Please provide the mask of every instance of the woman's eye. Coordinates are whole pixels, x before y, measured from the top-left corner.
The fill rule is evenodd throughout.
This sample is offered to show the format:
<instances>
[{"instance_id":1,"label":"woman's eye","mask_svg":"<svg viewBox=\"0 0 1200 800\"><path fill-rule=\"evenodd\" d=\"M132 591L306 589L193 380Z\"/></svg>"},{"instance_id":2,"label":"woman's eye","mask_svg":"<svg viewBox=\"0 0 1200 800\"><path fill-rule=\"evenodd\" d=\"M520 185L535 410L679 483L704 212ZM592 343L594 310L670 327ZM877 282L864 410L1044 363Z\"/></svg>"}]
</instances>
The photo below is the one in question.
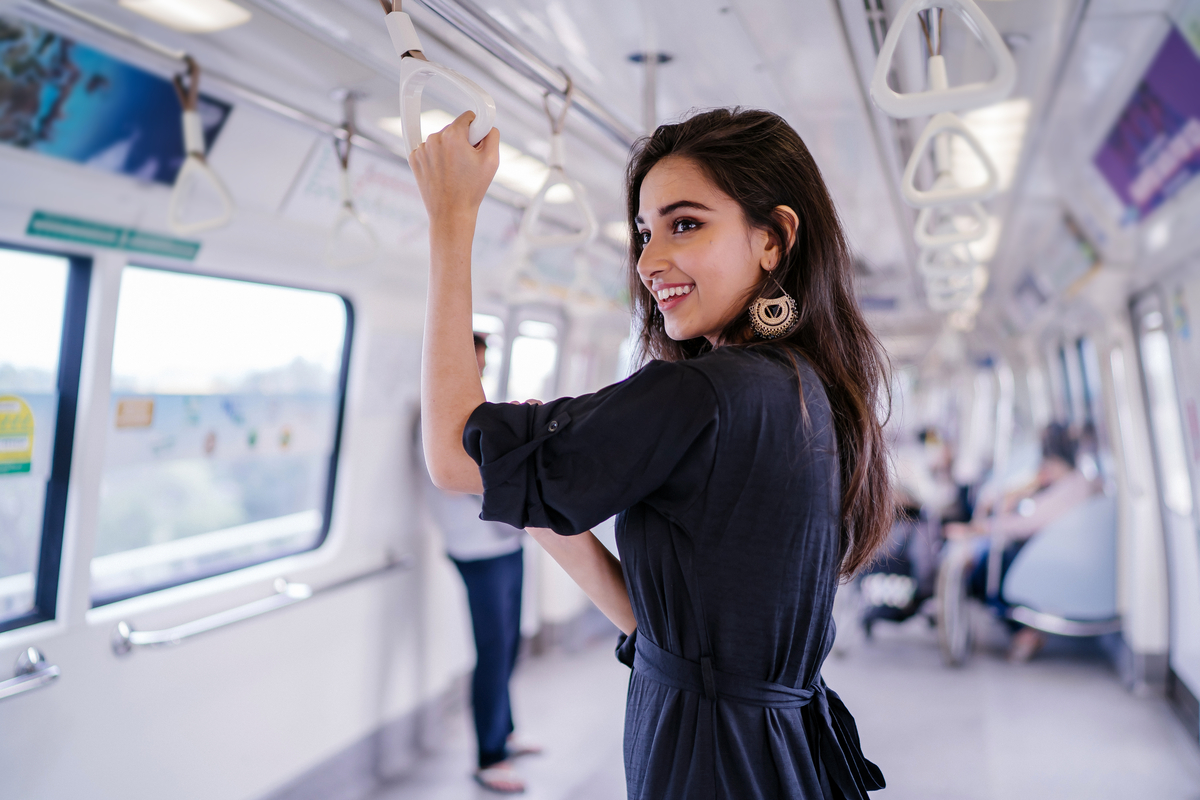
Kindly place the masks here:
<instances>
[{"instance_id":1,"label":"woman's eye","mask_svg":"<svg viewBox=\"0 0 1200 800\"><path fill-rule=\"evenodd\" d=\"M687 232L695 229L699 227L699 224L694 220L684 218L677 220L673 223L673 231L677 233Z\"/></svg>"},{"instance_id":2,"label":"woman's eye","mask_svg":"<svg viewBox=\"0 0 1200 800\"><path fill-rule=\"evenodd\" d=\"M639 231L637 235L642 245L648 244L650 240L650 231Z\"/></svg>"}]
</instances>

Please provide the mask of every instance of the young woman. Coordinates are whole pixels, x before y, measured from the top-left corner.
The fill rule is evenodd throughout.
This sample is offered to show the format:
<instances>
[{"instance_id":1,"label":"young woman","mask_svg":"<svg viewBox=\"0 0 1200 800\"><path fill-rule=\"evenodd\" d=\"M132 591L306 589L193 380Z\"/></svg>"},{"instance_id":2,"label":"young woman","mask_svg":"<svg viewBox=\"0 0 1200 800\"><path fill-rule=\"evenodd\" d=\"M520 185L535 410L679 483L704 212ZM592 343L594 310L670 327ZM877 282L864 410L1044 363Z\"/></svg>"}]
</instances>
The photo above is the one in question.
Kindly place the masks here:
<instances>
[{"instance_id":1,"label":"young woman","mask_svg":"<svg viewBox=\"0 0 1200 800\"><path fill-rule=\"evenodd\" d=\"M880 771L862 756L853 718L819 674L834 637L831 609L838 581L862 566L885 537L894 515L880 421L884 359L854 300L850 257L836 212L815 163L798 135L778 116L762 111L716 110L659 129L635 148L627 173L632 295L643 354L655 359L630 378L593 395L534 405L487 404L478 385L471 348L470 252L476 212L497 165L497 131L472 149L465 138L469 113L414 151L410 159L431 220L431 267L422 380L425 452L432 477L443 489L483 494L483 517L529 529L627 635L622 652L633 665L624 738L628 795L638 799L860 798L884 785ZM591 526L618 513L619 564L588 532Z\"/></svg>"}]
</instances>

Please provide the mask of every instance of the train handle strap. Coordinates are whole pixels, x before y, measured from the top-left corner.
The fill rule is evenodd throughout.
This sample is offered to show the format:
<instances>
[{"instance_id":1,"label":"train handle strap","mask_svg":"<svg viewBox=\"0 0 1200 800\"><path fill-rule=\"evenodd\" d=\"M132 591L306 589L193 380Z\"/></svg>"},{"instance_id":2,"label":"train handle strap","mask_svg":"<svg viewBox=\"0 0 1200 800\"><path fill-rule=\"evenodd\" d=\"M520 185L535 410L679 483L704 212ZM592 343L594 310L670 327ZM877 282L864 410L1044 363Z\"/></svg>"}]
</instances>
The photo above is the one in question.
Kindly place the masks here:
<instances>
[{"instance_id":1,"label":"train handle strap","mask_svg":"<svg viewBox=\"0 0 1200 800\"><path fill-rule=\"evenodd\" d=\"M990 224L988 214L979 202L969 202L952 207L942 206L925 207L918 213L914 234L915 243L924 250L931 249L939 249L980 240L989 234ZM967 228L958 228L958 220L965 216L973 223ZM955 207L966 211L966 215L953 213Z\"/></svg>"},{"instance_id":2,"label":"train handle strap","mask_svg":"<svg viewBox=\"0 0 1200 800\"><path fill-rule=\"evenodd\" d=\"M176 177L168 205L168 226L177 235L189 235L223 226L232 219L234 203L223 182L207 163L205 141L202 122L198 109L199 97L200 67L195 60L186 55L187 79L177 74L172 81L182 108L182 124L185 159ZM219 210L210 218L187 222L183 213L187 199L199 184L207 184L211 192L220 202Z\"/></svg>"},{"instance_id":3,"label":"train handle strap","mask_svg":"<svg viewBox=\"0 0 1200 800\"><path fill-rule=\"evenodd\" d=\"M467 108L476 115L468 130L468 139L473 146L478 145L493 127L496 114L495 102L489 94L474 82L452 69L430 61L425 57L421 43L410 16L401 10L399 1L380 0L386 13L385 22L396 52L400 59L400 103L402 130L406 155L421 144L421 106L423 90L431 79L439 78L453 86L466 101Z\"/></svg>"},{"instance_id":4,"label":"train handle strap","mask_svg":"<svg viewBox=\"0 0 1200 800\"><path fill-rule=\"evenodd\" d=\"M966 110L996 103L1007 97L1013 90L1017 77L1016 63L999 33L973 0L907 0L896 14L877 59L870 89L872 99L879 108L892 117L905 118L934 115L942 112ZM995 66L995 76L989 81L953 86L933 86L922 92L897 93L888 86L887 79L900 38L909 21L920 12L934 7L955 9L979 37ZM931 54L930 60L941 60L943 56Z\"/></svg>"},{"instance_id":5,"label":"train handle strap","mask_svg":"<svg viewBox=\"0 0 1200 800\"><path fill-rule=\"evenodd\" d=\"M522 217L517 235L533 249L557 247L579 247L587 244L596 236L598 225L594 212L587 200L585 187L565 173L565 148L563 138L566 116L573 101L574 86L570 77L563 71L567 84L563 107L557 115L551 111L548 91L543 96L543 105L551 125L551 152L549 173L536 195L532 198ZM581 224L578 230L564 233L544 234L535 234L534 229L544 209L549 191L557 185L565 185L571 194L571 203L580 212Z\"/></svg>"},{"instance_id":6,"label":"train handle strap","mask_svg":"<svg viewBox=\"0 0 1200 800\"><path fill-rule=\"evenodd\" d=\"M326 243L324 259L327 264L337 269L371 262L378 251L378 238L373 229L358 211L354 203L349 175L349 165L352 146L350 141L355 134L355 95L347 91L344 101L344 122L332 141L339 165L340 206ZM353 248L347 240L356 231L360 240L365 240L365 246Z\"/></svg>"},{"instance_id":7,"label":"train handle strap","mask_svg":"<svg viewBox=\"0 0 1200 800\"><path fill-rule=\"evenodd\" d=\"M973 271L979 264L966 246L962 244L948 247L921 250L918 259L918 272L927 279L936 279L951 278L967 274Z\"/></svg>"},{"instance_id":8,"label":"train handle strap","mask_svg":"<svg viewBox=\"0 0 1200 800\"><path fill-rule=\"evenodd\" d=\"M946 111L934 116L919 136L905 169L901 184L901 192L904 199L911 207L926 208L932 206L988 200L999 191L999 173L978 139L959 117ZM983 165L986 175L984 182L975 186L961 187L956 184L948 168L950 141L956 136L964 140ZM915 182L918 169L927 149L935 144L935 162L938 174L933 186L927 190L917 189Z\"/></svg>"}]
</instances>

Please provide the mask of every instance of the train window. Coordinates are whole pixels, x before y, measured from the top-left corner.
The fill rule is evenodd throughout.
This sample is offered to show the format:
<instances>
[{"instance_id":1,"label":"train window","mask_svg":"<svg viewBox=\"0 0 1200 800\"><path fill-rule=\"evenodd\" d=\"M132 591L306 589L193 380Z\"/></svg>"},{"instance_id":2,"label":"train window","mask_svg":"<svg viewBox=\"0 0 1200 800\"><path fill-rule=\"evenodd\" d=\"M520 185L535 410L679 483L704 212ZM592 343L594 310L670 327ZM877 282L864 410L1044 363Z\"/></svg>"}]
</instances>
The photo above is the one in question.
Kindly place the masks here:
<instances>
[{"instance_id":1,"label":"train window","mask_svg":"<svg viewBox=\"0 0 1200 800\"><path fill-rule=\"evenodd\" d=\"M65 257L0 248L0 280L6 299L0 318L0 631L54 617L62 537L87 298L88 265Z\"/></svg>"},{"instance_id":2,"label":"train window","mask_svg":"<svg viewBox=\"0 0 1200 800\"><path fill-rule=\"evenodd\" d=\"M504 350L504 324L500 317L483 313L473 313L473 332L484 336L487 346L485 357L485 365L482 375L482 382L486 398L491 402L501 401L499 394L500 381L503 370Z\"/></svg>"},{"instance_id":3,"label":"train window","mask_svg":"<svg viewBox=\"0 0 1200 800\"><path fill-rule=\"evenodd\" d=\"M525 319L519 323L516 336L512 341L507 397L516 400L536 399L547 400L555 391L558 356L558 327L552 323L530 319Z\"/></svg>"},{"instance_id":4,"label":"train window","mask_svg":"<svg viewBox=\"0 0 1200 800\"><path fill-rule=\"evenodd\" d=\"M318 547L329 527L352 319L350 304L336 294L127 266L122 279L112 363L112 393L95 553L91 568L93 604L97 605Z\"/></svg>"}]
</instances>

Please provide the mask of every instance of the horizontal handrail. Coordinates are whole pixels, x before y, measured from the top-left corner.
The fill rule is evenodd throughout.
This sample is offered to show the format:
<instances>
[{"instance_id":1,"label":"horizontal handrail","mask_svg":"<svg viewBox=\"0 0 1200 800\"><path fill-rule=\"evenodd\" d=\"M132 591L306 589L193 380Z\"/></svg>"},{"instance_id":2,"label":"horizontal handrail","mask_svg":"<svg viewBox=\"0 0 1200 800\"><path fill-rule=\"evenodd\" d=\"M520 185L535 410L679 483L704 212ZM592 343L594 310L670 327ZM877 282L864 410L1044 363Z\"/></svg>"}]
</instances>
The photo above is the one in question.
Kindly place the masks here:
<instances>
[{"instance_id":1,"label":"horizontal handrail","mask_svg":"<svg viewBox=\"0 0 1200 800\"><path fill-rule=\"evenodd\" d=\"M0 682L0 700L29 692L48 685L60 677L60 670L58 666L46 664L44 657L36 648L31 647L21 653L18 659L14 677Z\"/></svg>"},{"instance_id":2,"label":"horizontal handrail","mask_svg":"<svg viewBox=\"0 0 1200 800\"><path fill-rule=\"evenodd\" d=\"M318 594L331 591L396 570L410 568L414 560L407 556L389 562L385 565L339 581L316 590L307 584L290 582L280 577L274 582L277 594L166 629L155 631L138 631L125 621L118 623L112 637L111 644L115 655L128 655L135 648L149 648L178 645L187 639L303 602Z\"/></svg>"},{"instance_id":3,"label":"horizontal handrail","mask_svg":"<svg viewBox=\"0 0 1200 800\"><path fill-rule=\"evenodd\" d=\"M1025 606L1014 606L1008 610L1007 615L1010 619L1041 631L1064 636L1083 637L1098 636L1119 632L1122 628L1122 621L1120 617L1103 620L1070 620L1059 616L1036 611Z\"/></svg>"}]
</instances>

